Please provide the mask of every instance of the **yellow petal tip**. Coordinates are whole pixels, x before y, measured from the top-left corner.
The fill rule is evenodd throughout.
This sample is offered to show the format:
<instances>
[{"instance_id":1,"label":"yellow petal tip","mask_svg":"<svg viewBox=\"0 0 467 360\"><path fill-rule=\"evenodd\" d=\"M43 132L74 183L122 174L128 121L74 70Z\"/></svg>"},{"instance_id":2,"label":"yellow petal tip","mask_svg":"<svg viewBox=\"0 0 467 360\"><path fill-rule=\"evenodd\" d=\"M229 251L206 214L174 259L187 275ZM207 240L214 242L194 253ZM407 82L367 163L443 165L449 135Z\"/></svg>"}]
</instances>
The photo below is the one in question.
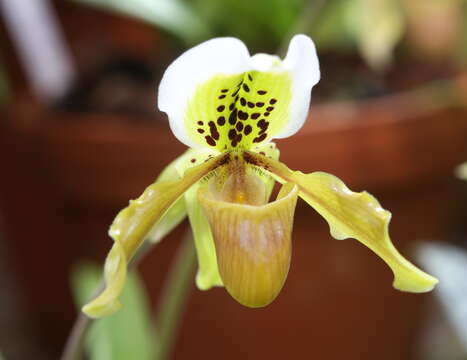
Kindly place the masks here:
<instances>
[{"instance_id":1,"label":"yellow petal tip","mask_svg":"<svg viewBox=\"0 0 467 360\"><path fill-rule=\"evenodd\" d=\"M432 291L439 282L438 279L430 275L424 273L416 278L418 279L396 278L393 283L393 287L400 291L416 293L424 293Z\"/></svg>"},{"instance_id":2,"label":"yellow petal tip","mask_svg":"<svg viewBox=\"0 0 467 360\"><path fill-rule=\"evenodd\" d=\"M111 302L105 302L100 301L100 298L96 298L96 299L82 307L82 312L91 318L95 319L111 315L117 311L121 308L121 304L118 300Z\"/></svg>"}]
</instances>

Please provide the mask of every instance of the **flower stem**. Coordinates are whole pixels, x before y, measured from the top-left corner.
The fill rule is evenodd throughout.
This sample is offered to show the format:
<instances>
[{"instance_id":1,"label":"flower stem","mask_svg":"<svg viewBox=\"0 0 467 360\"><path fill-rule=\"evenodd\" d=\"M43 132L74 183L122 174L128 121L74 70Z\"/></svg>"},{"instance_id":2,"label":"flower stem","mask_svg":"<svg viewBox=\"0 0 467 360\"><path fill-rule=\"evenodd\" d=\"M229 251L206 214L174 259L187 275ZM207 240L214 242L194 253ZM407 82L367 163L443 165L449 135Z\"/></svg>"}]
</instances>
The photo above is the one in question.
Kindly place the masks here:
<instances>
[{"instance_id":1,"label":"flower stem","mask_svg":"<svg viewBox=\"0 0 467 360\"><path fill-rule=\"evenodd\" d=\"M191 231L185 236L179 249L173 264L169 275L166 281L156 317L158 343L155 360L165 360L168 356L175 339L174 335L180 324L181 317L183 308L186 303L187 295L191 287L193 277L196 264L196 253Z\"/></svg>"},{"instance_id":2,"label":"flower stem","mask_svg":"<svg viewBox=\"0 0 467 360\"><path fill-rule=\"evenodd\" d=\"M176 328L179 323L180 313L184 304L184 298L188 291L188 286L192 277L196 262L196 255L192 238L191 231L188 231L181 244L169 274L162 297L157 319L160 320L160 326L156 326L159 331L159 335L156 341L157 347L156 352L157 356L156 359L164 359L168 353L173 342L173 335ZM80 311L73 326L60 359L63 360L81 360L83 357L83 345L85 336L93 320ZM140 249L128 267L129 271L135 268L154 245L146 242ZM96 294L100 293L105 286L103 281L96 290Z\"/></svg>"}]
</instances>

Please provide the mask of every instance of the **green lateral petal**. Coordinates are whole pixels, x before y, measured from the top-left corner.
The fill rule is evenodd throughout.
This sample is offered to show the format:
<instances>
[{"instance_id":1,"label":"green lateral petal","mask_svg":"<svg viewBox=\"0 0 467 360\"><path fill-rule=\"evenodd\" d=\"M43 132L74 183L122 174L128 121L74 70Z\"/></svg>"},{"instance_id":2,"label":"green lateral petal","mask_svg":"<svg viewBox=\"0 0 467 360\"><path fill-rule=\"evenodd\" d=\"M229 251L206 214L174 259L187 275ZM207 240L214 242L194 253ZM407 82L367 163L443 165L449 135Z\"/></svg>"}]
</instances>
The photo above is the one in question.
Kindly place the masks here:
<instances>
[{"instance_id":1,"label":"green lateral petal","mask_svg":"<svg viewBox=\"0 0 467 360\"><path fill-rule=\"evenodd\" d=\"M217 154L212 151L206 150L197 150L189 149L167 166L161 173L155 182L171 181L180 179L187 170L200 164L207 160L216 156ZM161 240L177 226L184 219L187 214L184 198L179 198L169 209L163 216L153 227L147 237L150 242L155 243L159 242Z\"/></svg>"},{"instance_id":2,"label":"green lateral petal","mask_svg":"<svg viewBox=\"0 0 467 360\"><path fill-rule=\"evenodd\" d=\"M150 231L147 237L148 241L153 243L157 243L163 239L168 234L184 219L187 214L184 199L182 197L176 201L153 227ZM181 177L177 169L177 164L186 157L186 153L175 160L164 169L156 180L156 183L161 182L177 180Z\"/></svg>"},{"instance_id":3,"label":"green lateral petal","mask_svg":"<svg viewBox=\"0 0 467 360\"><path fill-rule=\"evenodd\" d=\"M95 299L90 303L86 304L82 309L85 314L92 318L97 318L107 316L112 314L120 309L121 304L118 298L122 291L125 283L127 262L124 250L119 242L115 242L105 261L104 272L104 277L106 286L103 292Z\"/></svg>"},{"instance_id":4,"label":"green lateral petal","mask_svg":"<svg viewBox=\"0 0 467 360\"><path fill-rule=\"evenodd\" d=\"M349 190L341 180L334 176L326 173L320 172L305 174L299 171L292 171L285 165L277 161L250 153L246 153L246 161L264 168L276 175L280 180L294 183L299 186L300 196L321 215L325 218L330 227L331 234L335 239L355 238L373 251L384 260L394 273L394 287L400 290L418 293L431 291L438 282L438 280L422 271L409 262L399 253L390 240L388 229L391 213L383 209L375 198L367 192L356 193Z\"/></svg>"},{"instance_id":5,"label":"green lateral petal","mask_svg":"<svg viewBox=\"0 0 467 360\"><path fill-rule=\"evenodd\" d=\"M170 207L177 200L194 184L225 161L227 155L221 155L186 171L183 177L178 180L159 182L150 185L138 199L130 201L129 206L121 211L115 219L109 231L109 235L114 239L114 245L106 260L105 271L106 288L99 296L83 307L83 311L90 317L99 317L108 315L118 309L118 297L122 290L126 274L127 263L133 256L138 248L147 237L153 226L166 212Z\"/></svg>"}]
</instances>

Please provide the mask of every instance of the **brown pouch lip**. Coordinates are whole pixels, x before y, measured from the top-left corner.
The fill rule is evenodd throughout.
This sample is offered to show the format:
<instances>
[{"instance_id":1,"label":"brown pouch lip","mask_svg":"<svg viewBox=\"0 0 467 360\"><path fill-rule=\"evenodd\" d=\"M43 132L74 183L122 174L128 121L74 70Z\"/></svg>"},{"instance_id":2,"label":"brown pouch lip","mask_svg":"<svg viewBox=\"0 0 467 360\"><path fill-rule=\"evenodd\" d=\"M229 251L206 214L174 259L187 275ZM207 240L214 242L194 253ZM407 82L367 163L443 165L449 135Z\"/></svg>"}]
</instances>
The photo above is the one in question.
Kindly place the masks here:
<instances>
[{"instance_id":1,"label":"brown pouch lip","mask_svg":"<svg viewBox=\"0 0 467 360\"><path fill-rule=\"evenodd\" d=\"M291 253L291 242L294 212L298 194L298 188L293 184L284 184L276 200L269 203L258 205L224 201L215 196L210 190L208 186L201 188L198 192L198 198L208 219L214 239L218 264L223 283L230 295L243 305L250 307L262 307L268 305L276 298L283 286L287 276L290 265Z\"/></svg>"}]
</instances>

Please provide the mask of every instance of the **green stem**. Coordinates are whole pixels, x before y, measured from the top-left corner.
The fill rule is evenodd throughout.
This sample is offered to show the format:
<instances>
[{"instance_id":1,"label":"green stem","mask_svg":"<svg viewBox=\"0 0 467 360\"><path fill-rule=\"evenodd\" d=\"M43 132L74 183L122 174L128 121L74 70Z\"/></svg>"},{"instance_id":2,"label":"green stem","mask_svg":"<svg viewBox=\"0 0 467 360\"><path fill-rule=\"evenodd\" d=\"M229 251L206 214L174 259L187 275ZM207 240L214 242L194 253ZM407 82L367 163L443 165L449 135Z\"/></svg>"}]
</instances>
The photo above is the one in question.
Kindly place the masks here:
<instances>
[{"instance_id":1,"label":"green stem","mask_svg":"<svg viewBox=\"0 0 467 360\"><path fill-rule=\"evenodd\" d=\"M163 360L167 359L175 339L175 335L176 331L179 327L182 313L186 303L187 295L191 287L193 277L196 264L196 253L192 236L191 231L186 234L182 243L180 246L169 275L166 281L156 317L158 345L156 351L155 360Z\"/></svg>"},{"instance_id":2,"label":"green stem","mask_svg":"<svg viewBox=\"0 0 467 360\"><path fill-rule=\"evenodd\" d=\"M165 286L165 290L162 296L161 305L157 319L160 319L161 323L158 327L160 335L156 340L157 347L156 351L157 359L164 359L168 352L173 341L172 337L179 322L180 313L184 304L184 298L188 291L190 282L196 263L196 255L190 230L184 238L183 242L179 249ZM79 360L83 358L83 345L85 336L93 320L80 312L73 326L64 348L61 360ZM137 266L154 245L146 242L140 249L129 265L128 270L130 271ZM100 293L105 286L103 281L96 290L96 294Z\"/></svg>"}]
</instances>

